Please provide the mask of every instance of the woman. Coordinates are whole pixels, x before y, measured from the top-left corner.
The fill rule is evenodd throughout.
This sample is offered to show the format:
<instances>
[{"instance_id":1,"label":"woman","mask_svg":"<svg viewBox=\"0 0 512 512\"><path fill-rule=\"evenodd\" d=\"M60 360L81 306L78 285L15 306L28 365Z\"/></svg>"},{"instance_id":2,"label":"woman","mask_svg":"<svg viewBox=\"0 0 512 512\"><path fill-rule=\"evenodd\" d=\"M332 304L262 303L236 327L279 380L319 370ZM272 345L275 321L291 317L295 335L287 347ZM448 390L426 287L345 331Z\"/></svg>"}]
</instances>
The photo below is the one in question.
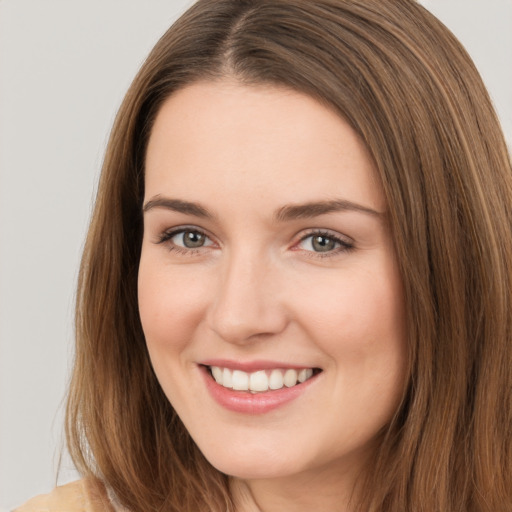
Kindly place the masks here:
<instances>
[{"instance_id":1,"label":"woman","mask_svg":"<svg viewBox=\"0 0 512 512\"><path fill-rule=\"evenodd\" d=\"M512 274L512 175L508 153L490 101L472 62L453 36L423 8L410 1L200 0L161 38L132 84L113 127L81 269L77 309L77 354L67 411L68 445L84 480L41 498L49 510L195 510L475 511L512 510L512 394ZM19 510L39 510L40 500Z\"/></svg>"}]
</instances>

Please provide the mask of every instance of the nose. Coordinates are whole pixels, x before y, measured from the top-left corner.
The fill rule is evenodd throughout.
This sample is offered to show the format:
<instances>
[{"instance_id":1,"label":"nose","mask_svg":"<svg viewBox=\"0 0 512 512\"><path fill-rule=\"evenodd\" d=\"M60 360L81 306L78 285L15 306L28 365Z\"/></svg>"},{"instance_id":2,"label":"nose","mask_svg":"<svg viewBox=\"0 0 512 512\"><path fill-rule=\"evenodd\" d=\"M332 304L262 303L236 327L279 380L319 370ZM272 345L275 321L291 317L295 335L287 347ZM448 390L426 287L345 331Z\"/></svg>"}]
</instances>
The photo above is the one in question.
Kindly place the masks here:
<instances>
[{"instance_id":1,"label":"nose","mask_svg":"<svg viewBox=\"0 0 512 512\"><path fill-rule=\"evenodd\" d=\"M289 320L283 303L280 299L283 295L283 291L280 287L278 273L271 263L247 254L238 254L233 256L226 261L218 277L216 295L209 310L209 322L212 330L225 341L236 344L243 344L272 336L278 334L284 330Z\"/></svg>"}]
</instances>

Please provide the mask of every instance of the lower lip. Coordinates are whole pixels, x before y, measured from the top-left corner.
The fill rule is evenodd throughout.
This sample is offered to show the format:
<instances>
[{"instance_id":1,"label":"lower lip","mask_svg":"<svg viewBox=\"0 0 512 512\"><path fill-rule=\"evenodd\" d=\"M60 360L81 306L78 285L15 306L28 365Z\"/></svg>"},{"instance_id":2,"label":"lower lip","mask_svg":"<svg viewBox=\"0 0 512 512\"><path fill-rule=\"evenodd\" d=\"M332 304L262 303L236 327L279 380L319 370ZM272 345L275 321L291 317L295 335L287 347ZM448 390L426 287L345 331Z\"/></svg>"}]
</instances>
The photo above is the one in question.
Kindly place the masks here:
<instances>
[{"instance_id":1,"label":"lower lip","mask_svg":"<svg viewBox=\"0 0 512 512\"><path fill-rule=\"evenodd\" d=\"M200 367L208 390L216 402L228 410L239 413L256 415L263 414L278 408L294 400L302 395L316 379L319 375L315 375L306 381L289 388L284 387L278 390L272 390L267 392L253 393L246 391L235 391L217 384L206 367Z\"/></svg>"}]
</instances>

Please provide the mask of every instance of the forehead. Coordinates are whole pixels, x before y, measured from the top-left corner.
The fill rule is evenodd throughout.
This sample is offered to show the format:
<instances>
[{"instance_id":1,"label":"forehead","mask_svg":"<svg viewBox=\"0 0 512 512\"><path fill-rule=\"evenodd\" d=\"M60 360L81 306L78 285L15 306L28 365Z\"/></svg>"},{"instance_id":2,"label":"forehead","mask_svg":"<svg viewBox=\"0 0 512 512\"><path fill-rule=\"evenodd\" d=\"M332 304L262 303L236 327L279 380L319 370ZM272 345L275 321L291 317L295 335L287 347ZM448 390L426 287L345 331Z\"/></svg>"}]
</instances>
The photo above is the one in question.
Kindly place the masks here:
<instances>
[{"instance_id":1,"label":"forehead","mask_svg":"<svg viewBox=\"0 0 512 512\"><path fill-rule=\"evenodd\" d=\"M366 204L380 210L384 209L383 199L373 163L364 144L347 122L333 111L307 95L285 88L264 85L248 86L226 81L199 82L178 91L165 101L158 114L150 137L146 158L146 198L154 195L171 193L188 200L200 200L229 199L234 194L252 200L256 197L283 202L302 202L314 199L328 199L341 197Z\"/></svg>"}]
</instances>

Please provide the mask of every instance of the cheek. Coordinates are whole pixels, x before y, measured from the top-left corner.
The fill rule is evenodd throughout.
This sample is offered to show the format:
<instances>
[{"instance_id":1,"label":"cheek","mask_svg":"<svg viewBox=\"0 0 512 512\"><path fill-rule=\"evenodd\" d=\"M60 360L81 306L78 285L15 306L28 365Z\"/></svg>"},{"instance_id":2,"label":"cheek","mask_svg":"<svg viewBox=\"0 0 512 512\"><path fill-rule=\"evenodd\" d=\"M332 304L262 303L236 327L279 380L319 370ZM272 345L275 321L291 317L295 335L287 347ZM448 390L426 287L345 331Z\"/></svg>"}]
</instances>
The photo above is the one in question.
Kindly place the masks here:
<instances>
[{"instance_id":1,"label":"cheek","mask_svg":"<svg viewBox=\"0 0 512 512\"><path fill-rule=\"evenodd\" d=\"M334 402L342 405L340 415L351 410L352 420L352 431L354 438L370 436L390 421L397 408L403 393L407 372L407 352L404 307L401 281L396 273L385 273L379 274L355 274L339 283L332 283L329 300L323 300L323 307L314 306L314 301L309 304L310 324L314 326L315 334L311 333L317 344L330 358L333 369L331 384ZM316 297L317 305L320 297Z\"/></svg>"},{"instance_id":2,"label":"cheek","mask_svg":"<svg viewBox=\"0 0 512 512\"><path fill-rule=\"evenodd\" d=\"M195 329L199 324L205 308L205 301L206 297L204 276L197 275L191 276L177 268L164 267L149 257L145 258L143 253L139 267L138 290L139 310L143 329L150 352L165 349L170 351L181 350L192 337Z\"/></svg>"},{"instance_id":3,"label":"cheek","mask_svg":"<svg viewBox=\"0 0 512 512\"><path fill-rule=\"evenodd\" d=\"M404 317L402 292L399 279L386 275L382 276L355 272L350 275L342 275L338 278L330 279L324 283L315 282L315 286L298 293L301 313L297 316L302 319L303 326L314 337L328 341L338 339L352 340L354 350L363 349L385 339L403 339L404 334L403 323ZM338 345L333 344L333 349Z\"/></svg>"},{"instance_id":4,"label":"cheek","mask_svg":"<svg viewBox=\"0 0 512 512\"><path fill-rule=\"evenodd\" d=\"M352 268L350 272L337 274L336 278L311 288L309 294L302 294L301 320L303 329L308 331L309 336L330 359L336 370L337 381L332 386L347 400L371 403L382 400L374 406L381 409L384 418L394 407L402 391L406 370L406 339L403 295L400 277L394 268L374 264L370 268L380 269L380 272Z\"/></svg>"}]
</instances>

